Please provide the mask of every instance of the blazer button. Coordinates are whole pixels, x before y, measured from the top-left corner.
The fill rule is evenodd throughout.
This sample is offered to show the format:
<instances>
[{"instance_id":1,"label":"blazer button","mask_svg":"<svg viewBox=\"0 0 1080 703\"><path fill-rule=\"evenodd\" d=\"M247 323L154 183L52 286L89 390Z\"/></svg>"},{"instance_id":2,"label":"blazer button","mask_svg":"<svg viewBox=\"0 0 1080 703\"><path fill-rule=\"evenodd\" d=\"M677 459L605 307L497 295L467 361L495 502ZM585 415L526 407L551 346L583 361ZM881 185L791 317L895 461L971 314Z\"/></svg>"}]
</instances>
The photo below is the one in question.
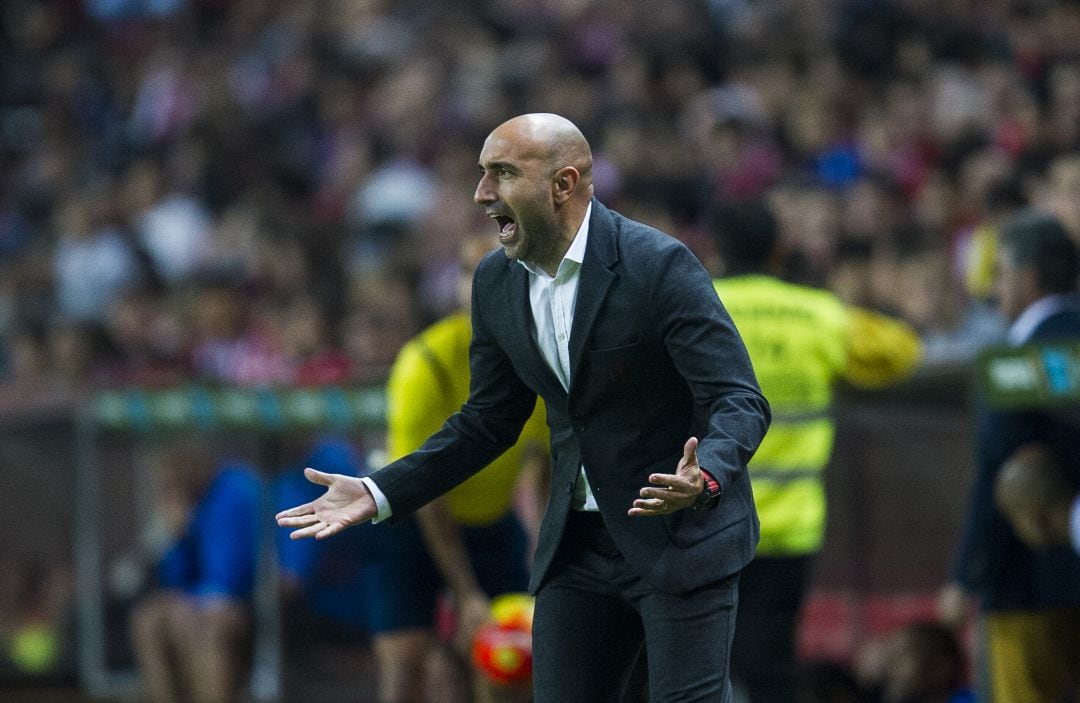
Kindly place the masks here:
<instances>
[{"instance_id":1,"label":"blazer button","mask_svg":"<svg viewBox=\"0 0 1080 703\"><path fill-rule=\"evenodd\" d=\"M577 432L584 432L586 428L586 426L584 422L579 422L574 425L574 430Z\"/></svg>"},{"instance_id":2,"label":"blazer button","mask_svg":"<svg viewBox=\"0 0 1080 703\"><path fill-rule=\"evenodd\" d=\"M571 480L567 485L566 491L567 495L572 495L574 491L575 486L575 482Z\"/></svg>"}]
</instances>

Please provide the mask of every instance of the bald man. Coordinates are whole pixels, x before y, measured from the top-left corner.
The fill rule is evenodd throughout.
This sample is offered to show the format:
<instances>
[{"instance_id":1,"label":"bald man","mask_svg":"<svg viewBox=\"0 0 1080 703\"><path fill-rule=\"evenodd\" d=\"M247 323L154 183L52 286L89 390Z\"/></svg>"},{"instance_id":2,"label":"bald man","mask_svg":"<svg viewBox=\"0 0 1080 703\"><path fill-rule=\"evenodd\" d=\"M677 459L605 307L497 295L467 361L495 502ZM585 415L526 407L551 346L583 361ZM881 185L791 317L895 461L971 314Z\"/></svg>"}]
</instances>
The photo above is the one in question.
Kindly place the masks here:
<instances>
[{"instance_id":1,"label":"bald man","mask_svg":"<svg viewBox=\"0 0 1080 703\"><path fill-rule=\"evenodd\" d=\"M400 520L469 477L513 444L540 395L546 402L551 439L551 493L540 531L529 588L536 597L533 638L534 698L539 703L619 701L634 661L647 646L650 701L730 701L728 666L740 569L752 558L758 539L758 524L746 466L768 427L770 411L756 381L745 347L698 259L676 239L610 210L593 197L591 148L579 129L563 116L530 113L504 122L489 135L481 149L475 200L495 223L500 247L479 264L473 278L470 398L422 447L363 480L308 470L309 479L328 488L322 498L278 514L279 525L294 528L293 538L325 538L363 520Z\"/></svg>"}]
</instances>

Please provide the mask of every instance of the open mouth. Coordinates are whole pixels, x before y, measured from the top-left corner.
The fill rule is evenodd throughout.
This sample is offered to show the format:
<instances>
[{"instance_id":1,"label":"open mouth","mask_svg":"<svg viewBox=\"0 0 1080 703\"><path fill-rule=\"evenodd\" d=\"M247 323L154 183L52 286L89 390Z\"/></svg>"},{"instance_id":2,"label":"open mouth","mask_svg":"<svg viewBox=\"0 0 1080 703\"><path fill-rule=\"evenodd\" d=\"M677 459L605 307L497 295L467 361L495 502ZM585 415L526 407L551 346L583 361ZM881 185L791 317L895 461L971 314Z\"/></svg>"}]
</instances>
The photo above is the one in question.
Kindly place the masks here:
<instances>
[{"instance_id":1,"label":"open mouth","mask_svg":"<svg viewBox=\"0 0 1080 703\"><path fill-rule=\"evenodd\" d=\"M511 240L516 232L517 227L515 219L502 215L493 216L499 228L499 240L504 242Z\"/></svg>"}]
</instances>

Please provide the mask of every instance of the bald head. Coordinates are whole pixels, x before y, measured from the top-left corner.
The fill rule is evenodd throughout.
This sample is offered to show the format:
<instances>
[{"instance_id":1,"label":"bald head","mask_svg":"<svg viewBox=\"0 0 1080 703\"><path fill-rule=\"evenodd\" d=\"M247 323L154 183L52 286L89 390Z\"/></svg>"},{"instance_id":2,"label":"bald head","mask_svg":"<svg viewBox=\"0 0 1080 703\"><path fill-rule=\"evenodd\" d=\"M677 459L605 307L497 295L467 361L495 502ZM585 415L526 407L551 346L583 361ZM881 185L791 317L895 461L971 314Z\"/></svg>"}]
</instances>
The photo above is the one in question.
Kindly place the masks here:
<instances>
[{"instance_id":1,"label":"bald head","mask_svg":"<svg viewBox=\"0 0 1080 703\"><path fill-rule=\"evenodd\" d=\"M490 138L503 138L517 143L529 152L532 157L542 159L553 173L564 167L573 167L580 176L579 186L590 198L592 193L592 157L590 145L584 135L574 123L562 116L551 113L530 113L511 118L495 129Z\"/></svg>"}]
</instances>

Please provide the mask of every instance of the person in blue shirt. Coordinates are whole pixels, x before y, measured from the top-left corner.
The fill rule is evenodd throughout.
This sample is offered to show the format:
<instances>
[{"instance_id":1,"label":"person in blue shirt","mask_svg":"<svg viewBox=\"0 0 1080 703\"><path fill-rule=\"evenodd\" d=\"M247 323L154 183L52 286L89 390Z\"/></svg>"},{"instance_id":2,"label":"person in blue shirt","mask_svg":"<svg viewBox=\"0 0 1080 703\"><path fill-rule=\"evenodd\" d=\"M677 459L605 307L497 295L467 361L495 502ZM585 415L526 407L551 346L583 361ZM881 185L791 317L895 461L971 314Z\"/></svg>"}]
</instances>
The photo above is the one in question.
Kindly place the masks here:
<instances>
[{"instance_id":1,"label":"person in blue shirt","mask_svg":"<svg viewBox=\"0 0 1080 703\"><path fill-rule=\"evenodd\" d=\"M240 699L249 672L252 636L252 600L257 562L261 483L256 470L245 462L217 457L205 443L186 439L169 442L155 453L153 465L157 486L154 518L162 552L156 568L156 584L134 605L129 622L136 664L141 677L144 699L153 703L226 703Z\"/></svg>"},{"instance_id":2,"label":"person in blue shirt","mask_svg":"<svg viewBox=\"0 0 1080 703\"><path fill-rule=\"evenodd\" d=\"M284 615L284 635L287 646L315 637L326 638L345 644L366 642L370 632L370 609L363 596L372 569L366 567L370 543L361 530L340 544L290 540L287 535L277 534L276 547ZM275 478L272 494L276 507L291 505L295 501L310 501L320 491L303 477L303 467L315 465L333 466L335 472L355 476L367 473L366 462L358 446L345 437L326 435L313 438L300 438L295 460L289 460Z\"/></svg>"}]
</instances>

